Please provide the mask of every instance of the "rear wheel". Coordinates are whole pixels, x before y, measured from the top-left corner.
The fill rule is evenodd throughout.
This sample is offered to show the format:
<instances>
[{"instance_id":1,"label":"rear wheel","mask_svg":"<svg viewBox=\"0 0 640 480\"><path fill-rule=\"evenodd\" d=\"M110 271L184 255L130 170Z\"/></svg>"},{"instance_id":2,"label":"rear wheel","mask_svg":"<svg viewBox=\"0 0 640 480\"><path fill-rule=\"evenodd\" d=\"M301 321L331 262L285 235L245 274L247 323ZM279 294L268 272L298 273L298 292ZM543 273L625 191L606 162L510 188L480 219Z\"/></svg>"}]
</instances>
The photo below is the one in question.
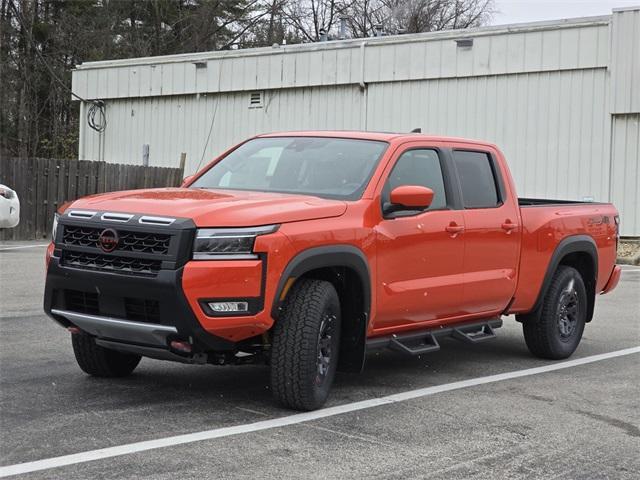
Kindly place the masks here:
<instances>
[{"instance_id":1,"label":"rear wheel","mask_svg":"<svg viewBox=\"0 0 640 480\"><path fill-rule=\"evenodd\" d=\"M141 356L133 354L124 353L102 347L96 344L94 338L85 334L72 334L72 344L77 363L84 372L90 375L100 377L122 377L131 374L141 360Z\"/></svg>"},{"instance_id":2,"label":"rear wheel","mask_svg":"<svg viewBox=\"0 0 640 480\"><path fill-rule=\"evenodd\" d=\"M271 356L271 385L274 396L279 402L288 407L301 410L312 410L321 407L327 399L336 371L340 341L340 309L339 298L333 285L325 280L303 279L295 284L284 303L282 313L274 329Z\"/></svg>"},{"instance_id":3,"label":"rear wheel","mask_svg":"<svg viewBox=\"0 0 640 480\"><path fill-rule=\"evenodd\" d=\"M572 267L561 265L554 275L550 286L544 298L543 303L539 312L526 317L523 322L523 330L526 343L531 353L539 357L549 359L561 359L569 357L576 349L581 339L585 327L587 308L587 296L584 282L579 272Z\"/></svg>"}]
</instances>

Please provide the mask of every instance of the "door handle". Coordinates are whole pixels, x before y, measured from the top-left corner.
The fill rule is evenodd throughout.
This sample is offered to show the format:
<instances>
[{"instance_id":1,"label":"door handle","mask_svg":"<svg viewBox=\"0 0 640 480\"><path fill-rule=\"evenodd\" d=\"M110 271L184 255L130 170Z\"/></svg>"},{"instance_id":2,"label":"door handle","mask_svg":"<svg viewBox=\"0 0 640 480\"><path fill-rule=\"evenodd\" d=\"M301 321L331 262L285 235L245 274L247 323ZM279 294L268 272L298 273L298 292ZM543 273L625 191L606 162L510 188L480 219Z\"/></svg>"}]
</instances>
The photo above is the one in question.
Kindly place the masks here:
<instances>
[{"instance_id":1,"label":"door handle","mask_svg":"<svg viewBox=\"0 0 640 480\"><path fill-rule=\"evenodd\" d=\"M517 229L518 227L519 226L515 223L512 223L510 220L506 220L501 226L503 230L504 230L508 233L509 233L513 230Z\"/></svg>"},{"instance_id":2,"label":"door handle","mask_svg":"<svg viewBox=\"0 0 640 480\"><path fill-rule=\"evenodd\" d=\"M455 235L464 231L464 226L458 225L454 222L451 222L445 229L449 234Z\"/></svg>"}]
</instances>

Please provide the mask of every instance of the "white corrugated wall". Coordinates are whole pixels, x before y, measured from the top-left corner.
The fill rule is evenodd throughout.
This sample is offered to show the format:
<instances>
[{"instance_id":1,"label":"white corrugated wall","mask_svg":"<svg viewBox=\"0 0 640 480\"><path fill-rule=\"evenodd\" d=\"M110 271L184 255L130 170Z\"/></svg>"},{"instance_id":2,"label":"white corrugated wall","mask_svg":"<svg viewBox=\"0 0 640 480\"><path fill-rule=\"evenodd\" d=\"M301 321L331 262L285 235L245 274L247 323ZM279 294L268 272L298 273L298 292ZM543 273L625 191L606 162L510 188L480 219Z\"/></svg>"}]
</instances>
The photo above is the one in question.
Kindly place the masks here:
<instances>
[{"instance_id":1,"label":"white corrugated wall","mask_svg":"<svg viewBox=\"0 0 640 480\"><path fill-rule=\"evenodd\" d=\"M609 66L611 73L611 81L612 103L611 114L630 113L640 113L640 6L636 7L624 8L615 10L611 24L611 38Z\"/></svg>"},{"instance_id":2,"label":"white corrugated wall","mask_svg":"<svg viewBox=\"0 0 640 480\"><path fill-rule=\"evenodd\" d=\"M214 52L85 63L73 71L73 90L81 97L91 99L132 98L306 87L442 78L464 77L607 67L609 51L609 17L595 17L562 22L543 22L526 25L488 27L476 29L295 45L283 47ZM456 41L459 37L473 38L473 48L458 48Z\"/></svg>"},{"instance_id":3,"label":"white corrugated wall","mask_svg":"<svg viewBox=\"0 0 640 480\"><path fill-rule=\"evenodd\" d=\"M102 135L81 124L79 158L141 164L143 144L150 144L150 165L178 166L181 152L187 153L187 175L230 146L254 134L286 130L319 129L354 129L408 131L419 126L426 133L467 137L493 141L505 152L521 196L616 202L622 213L623 235L640 235L638 125L640 106L640 7L616 10L612 16L525 25L371 39L230 52L210 52L164 57L88 63L74 71L74 90L89 98L100 98L106 101L108 126ZM251 92L264 92L263 108L248 108ZM455 40L461 37L474 39L472 48L459 48Z\"/></svg>"},{"instance_id":4,"label":"white corrugated wall","mask_svg":"<svg viewBox=\"0 0 640 480\"><path fill-rule=\"evenodd\" d=\"M520 196L537 196L564 199L579 199L590 197L598 201L607 201L609 181L608 151L610 126L608 117L606 69L591 69L550 72L378 84L370 85L368 93L368 129L409 131L415 127L421 127L424 133L459 136L486 140L496 143L505 153L517 185Z\"/></svg>"},{"instance_id":5,"label":"white corrugated wall","mask_svg":"<svg viewBox=\"0 0 640 480\"><path fill-rule=\"evenodd\" d=\"M614 10L613 19L611 23L610 85L612 126L610 158L611 173L610 178L610 199L620 211L622 235L640 236L640 6Z\"/></svg>"},{"instance_id":6,"label":"white corrugated wall","mask_svg":"<svg viewBox=\"0 0 640 480\"><path fill-rule=\"evenodd\" d=\"M263 108L249 108L249 94L245 92L221 94L210 94L114 100L107 104L108 132L103 135L86 128L81 146L80 158L116 160L122 163L141 164L143 144L150 144L149 161L150 166L178 166L181 152L187 153L186 173L191 173L232 145L258 133L283 130L318 129L363 129L362 96L356 86L338 86L265 91ZM104 151L101 150L100 137L104 137Z\"/></svg>"},{"instance_id":7,"label":"white corrugated wall","mask_svg":"<svg viewBox=\"0 0 640 480\"><path fill-rule=\"evenodd\" d=\"M612 145L611 200L619 210L621 219L621 235L640 235L640 229L640 114L629 114L627 115L614 115L613 126Z\"/></svg>"},{"instance_id":8,"label":"white corrugated wall","mask_svg":"<svg viewBox=\"0 0 640 480\"><path fill-rule=\"evenodd\" d=\"M202 161L206 162L232 144L257 133L282 130L319 129L362 129L386 131L407 131L420 126L424 133L459 136L489 140L499 145L507 156L521 195L579 199L591 197L598 201L607 200L609 183L608 151L610 126L607 120L606 69L593 69L524 74L371 84L368 88L366 124L362 121L364 96L356 86L322 87L265 91L264 108L249 109L248 93L210 94L118 100L108 103L109 134L105 136L103 157L100 151L99 135L89 129L83 158L116 158L125 163L141 163L143 144L150 144L150 165L178 166L181 151L187 153L187 172L192 173ZM213 127L209 144L205 147L213 119Z\"/></svg>"}]
</instances>

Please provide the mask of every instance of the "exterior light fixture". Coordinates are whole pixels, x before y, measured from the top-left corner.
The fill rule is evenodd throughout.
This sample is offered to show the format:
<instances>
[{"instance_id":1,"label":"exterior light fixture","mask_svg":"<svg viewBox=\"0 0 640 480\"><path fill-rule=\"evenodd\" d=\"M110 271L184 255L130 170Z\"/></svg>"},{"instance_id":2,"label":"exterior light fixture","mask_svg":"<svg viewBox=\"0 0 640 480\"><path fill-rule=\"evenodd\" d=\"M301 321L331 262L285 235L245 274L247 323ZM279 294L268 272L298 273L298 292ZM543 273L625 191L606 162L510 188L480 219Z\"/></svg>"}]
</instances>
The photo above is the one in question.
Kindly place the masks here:
<instances>
[{"instance_id":1,"label":"exterior light fixture","mask_svg":"<svg viewBox=\"0 0 640 480\"><path fill-rule=\"evenodd\" d=\"M244 301L226 301L222 302L209 302L208 305L211 310L215 313L237 313L248 312L249 308L248 302Z\"/></svg>"}]
</instances>

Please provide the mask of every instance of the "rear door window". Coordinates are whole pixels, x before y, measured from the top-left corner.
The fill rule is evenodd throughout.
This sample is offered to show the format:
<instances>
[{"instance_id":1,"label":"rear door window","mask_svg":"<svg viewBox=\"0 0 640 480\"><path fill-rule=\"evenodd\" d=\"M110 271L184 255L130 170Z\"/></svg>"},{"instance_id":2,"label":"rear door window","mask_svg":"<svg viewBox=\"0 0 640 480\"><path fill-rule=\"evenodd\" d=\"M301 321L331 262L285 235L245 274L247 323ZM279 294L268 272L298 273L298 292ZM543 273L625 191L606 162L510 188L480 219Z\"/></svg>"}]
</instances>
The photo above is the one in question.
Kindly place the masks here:
<instances>
[{"instance_id":1,"label":"rear door window","mask_svg":"<svg viewBox=\"0 0 640 480\"><path fill-rule=\"evenodd\" d=\"M463 202L465 208L494 208L500 205L501 201L497 185L497 181L492 160L489 154L482 152L466 151L454 150L453 155L454 163L459 177L462 190Z\"/></svg>"}]
</instances>

